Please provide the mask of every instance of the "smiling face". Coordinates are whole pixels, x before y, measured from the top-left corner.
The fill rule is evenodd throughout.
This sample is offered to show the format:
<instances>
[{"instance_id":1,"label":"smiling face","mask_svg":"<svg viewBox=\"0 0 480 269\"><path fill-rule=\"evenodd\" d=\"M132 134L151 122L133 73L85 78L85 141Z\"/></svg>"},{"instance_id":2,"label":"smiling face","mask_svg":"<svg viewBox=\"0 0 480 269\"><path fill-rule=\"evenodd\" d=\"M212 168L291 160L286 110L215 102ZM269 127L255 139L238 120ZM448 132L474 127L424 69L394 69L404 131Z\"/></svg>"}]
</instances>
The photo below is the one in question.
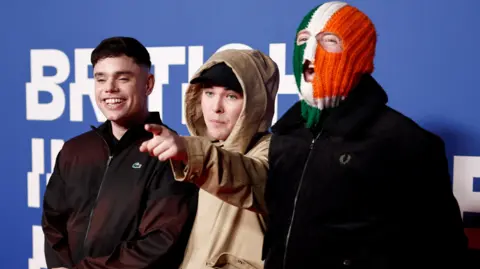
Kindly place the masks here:
<instances>
[{"instance_id":1,"label":"smiling face","mask_svg":"<svg viewBox=\"0 0 480 269\"><path fill-rule=\"evenodd\" d=\"M145 116L148 112L147 103L147 99L153 88L153 75L150 74L147 68L134 62L132 58L123 55L118 57L109 57L99 60L94 67L95 93L96 101L97 105L107 119L120 126L126 126Z\"/></svg>"},{"instance_id":2,"label":"smiling face","mask_svg":"<svg viewBox=\"0 0 480 269\"><path fill-rule=\"evenodd\" d=\"M203 116L207 130L209 136L216 140L225 141L232 131L242 111L244 99L242 94L226 88L217 86L210 86L202 89L201 105Z\"/></svg>"}]
</instances>

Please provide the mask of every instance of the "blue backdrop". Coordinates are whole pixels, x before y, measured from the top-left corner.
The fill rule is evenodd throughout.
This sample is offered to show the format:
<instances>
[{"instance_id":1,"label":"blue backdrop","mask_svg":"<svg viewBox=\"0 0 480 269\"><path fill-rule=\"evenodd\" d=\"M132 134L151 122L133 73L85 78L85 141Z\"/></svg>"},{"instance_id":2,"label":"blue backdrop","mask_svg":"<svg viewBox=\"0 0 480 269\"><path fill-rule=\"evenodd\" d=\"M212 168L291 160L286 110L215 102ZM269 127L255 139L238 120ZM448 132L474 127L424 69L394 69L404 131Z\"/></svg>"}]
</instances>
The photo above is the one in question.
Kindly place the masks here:
<instances>
[{"instance_id":1,"label":"blue backdrop","mask_svg":"<svg viewBox=\"0 0 480 269\"><path fill-rule=\"evenodd\" d=\"M1 135L0 226L1 235L0 268L38 269L44 266L42 233L40 227L41 201L52 163L63 141L87 130L90 124L97 124L103 119L87 95L93 91L88 53L104 38L116 35L134 36L146 45L151 52L157 84L150 102L152 110L160 110L165 122L182 134L188 134L182 119L182 89L192 74L211 54L225 46L256 48L270 55L280 65L282 77L280 93L278 97L278 115L282 114L298 99L292 75L292 57L294 34L298 24L306 12L321 2L312 0L293 1L285 0L202 1L188 0L162 1L123 1L117 0L89 1L29 1L17 0L5 2L0 10L1 100L0 112L4 119ZM442 136L446 143L455 194L465 212L466 227L480 228L471 212L480 212L480 156L480 124L478 120L480 109L477 104L480 99L478 64L480 60L478 31L480 2L476 0L447 1L443 0L354 0L348 1L365 11L376 24L379 36L375 76L389 94L390 104L428 129Z\"/></svg>"}]
</instances>

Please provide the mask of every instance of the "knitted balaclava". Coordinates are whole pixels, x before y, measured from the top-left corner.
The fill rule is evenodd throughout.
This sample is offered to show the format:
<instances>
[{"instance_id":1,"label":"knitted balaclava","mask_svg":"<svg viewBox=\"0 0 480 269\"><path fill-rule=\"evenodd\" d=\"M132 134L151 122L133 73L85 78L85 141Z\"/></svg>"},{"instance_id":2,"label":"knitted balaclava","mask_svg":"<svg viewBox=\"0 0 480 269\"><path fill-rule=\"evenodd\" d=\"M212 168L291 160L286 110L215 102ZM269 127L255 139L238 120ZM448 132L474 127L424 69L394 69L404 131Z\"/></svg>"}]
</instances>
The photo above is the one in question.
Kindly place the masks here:
<instances>
[{"instance_id":1,"label":"knitted balaclava","mask_svg":"<svg viewBox=\"0 0 480 269\"><path fill-rule=\"evenodd\" d=\"M302 115L305 119L308 129L318 123L322 110L337 107L341 101L345 99L350 91L358 82L362 74L374 72L374 58L376 43L376 30L370 19L358 9L343 2L334 1L325 3L313 9L305 16L297 30L294 52L294 71L296 82L302 97ZM341 40L343 51L336 53L327 51L318 43L317 36L321 33L332 33L338 36ZM314 66L314 73L313 82L306 82L303 73L305 62L311 62Z\"/></svg>"}]
</instances>

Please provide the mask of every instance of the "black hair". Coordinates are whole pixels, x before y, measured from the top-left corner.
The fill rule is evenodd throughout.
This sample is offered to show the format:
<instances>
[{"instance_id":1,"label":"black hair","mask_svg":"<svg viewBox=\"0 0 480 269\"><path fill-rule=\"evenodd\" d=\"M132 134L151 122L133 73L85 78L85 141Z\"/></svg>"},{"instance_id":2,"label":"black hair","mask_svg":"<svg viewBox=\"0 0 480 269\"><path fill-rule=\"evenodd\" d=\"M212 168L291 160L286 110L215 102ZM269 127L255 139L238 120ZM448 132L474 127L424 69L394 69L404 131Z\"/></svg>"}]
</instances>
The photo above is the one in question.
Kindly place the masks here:
<instances>
[{"instance_id":1,"label":"black hair","mask_svg":"<svg viewBox=\"0 0 480 269\"><path fill-rule=\"evenodd\" d=\"M150 55L148 51L144 45L134 38L130 37L109 37L111 38L104 39L93 51L91 55L91 62L94 67L98 61L105 58L112 57L118 57L124 55L129 57L133 59L136 64L140 65L144 65L150 69L151 65Z\"/></svg>"}]
</instances>

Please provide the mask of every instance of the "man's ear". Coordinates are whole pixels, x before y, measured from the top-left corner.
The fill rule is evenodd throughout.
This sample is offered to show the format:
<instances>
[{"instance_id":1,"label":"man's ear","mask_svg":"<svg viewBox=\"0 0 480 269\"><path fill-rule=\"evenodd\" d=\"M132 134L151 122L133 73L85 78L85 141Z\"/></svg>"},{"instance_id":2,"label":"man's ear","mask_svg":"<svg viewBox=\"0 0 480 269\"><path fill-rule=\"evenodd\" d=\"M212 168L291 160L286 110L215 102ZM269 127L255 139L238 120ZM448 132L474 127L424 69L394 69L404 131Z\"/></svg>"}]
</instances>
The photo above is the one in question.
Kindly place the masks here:
<instances>
[{"instance_id":1,"label":"man's ear","mask_svg":"<svg viewBox=\"0 0 480 269\"><path fill-rule=\"evenodd\" d=\"M153 90L155 82L155 78L153 74L149 73L147 78L146 87L146 95L149 96Z\"/></svg>"}]
</instances>

